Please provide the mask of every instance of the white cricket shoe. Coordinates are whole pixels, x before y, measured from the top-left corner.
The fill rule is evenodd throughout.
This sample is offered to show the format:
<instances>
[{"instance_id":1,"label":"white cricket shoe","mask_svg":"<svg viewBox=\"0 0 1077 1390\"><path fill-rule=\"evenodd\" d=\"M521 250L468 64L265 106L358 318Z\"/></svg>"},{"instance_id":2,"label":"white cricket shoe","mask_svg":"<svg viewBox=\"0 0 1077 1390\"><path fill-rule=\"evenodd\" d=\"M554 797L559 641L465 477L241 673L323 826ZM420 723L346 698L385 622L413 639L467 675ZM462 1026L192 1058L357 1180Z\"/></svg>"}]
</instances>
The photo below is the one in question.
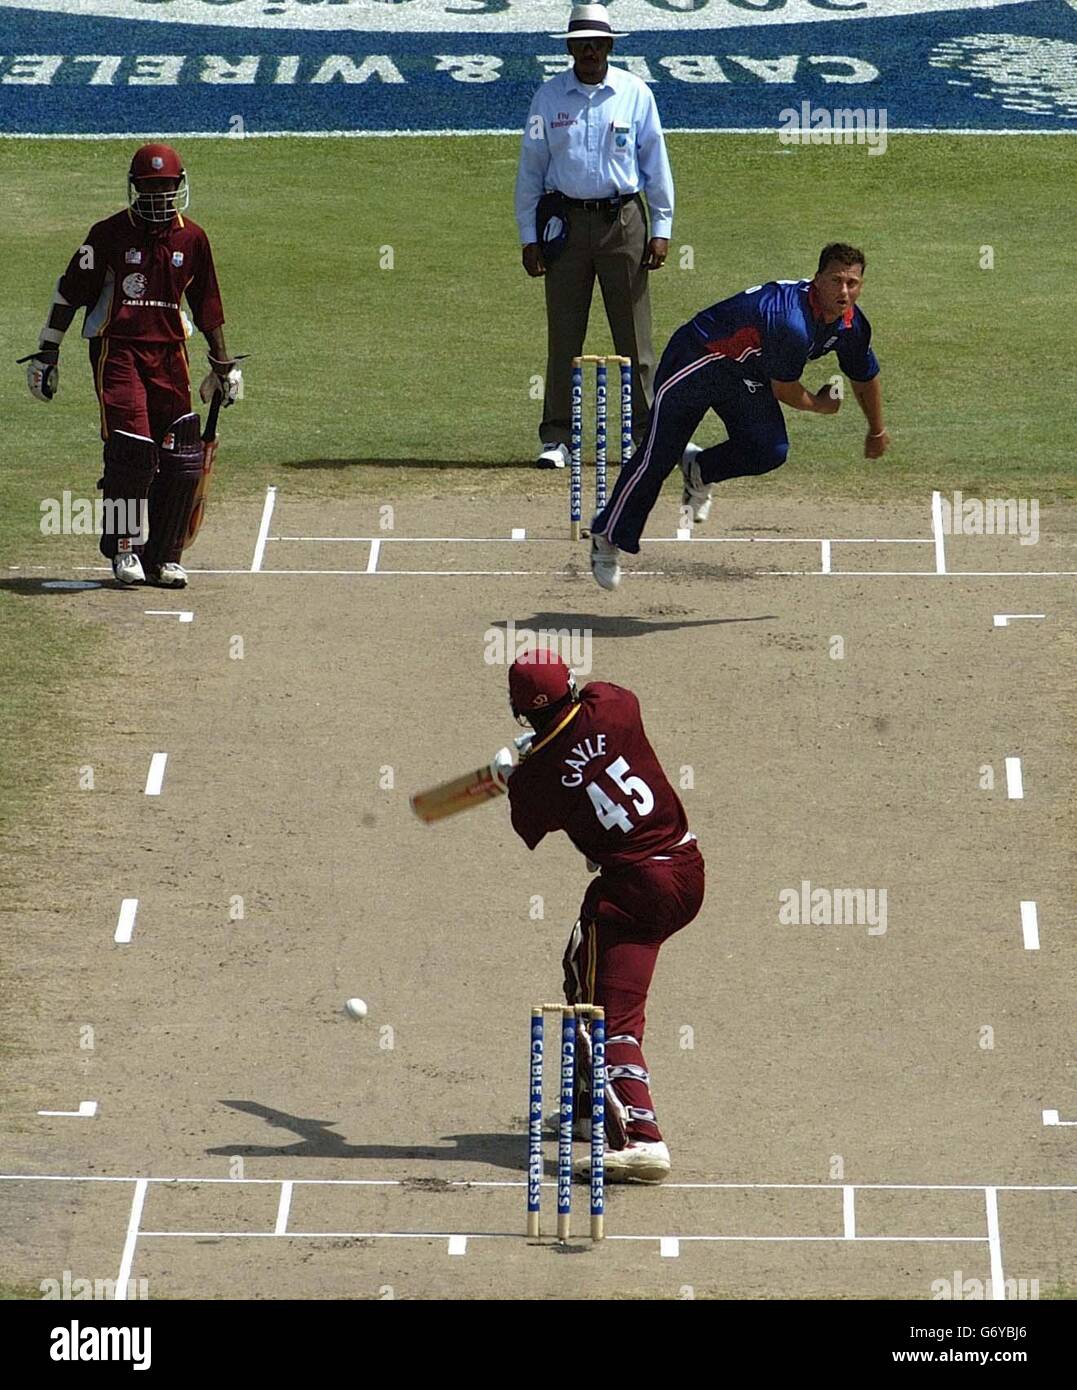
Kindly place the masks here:
<instances>
[{"instance_id":1,"label":"white cricket shoe","mask_svg":"<svg viewBox=\"0 0 1077 1390\"><path fill-rule=\"evenodd\" d=\"M607 1147L604 1156L604 1170L606 1180L611 1183L659 1184L668 1176L671 1170L671 1162L668 1148L664 1141L651 1142L636 1140L628 1143L624 1148L615 1150ZM576 1159L573 1165L574 1174L585 1181L590 1179L590 1155Z\"/></svg>"},{"instance_id":2,"label":"white cricket shoe","mask_svg":"<svg viewBox=\"0 0 1077 1390\"><path fill-rule=\"evenodd\" d=\"M620 552L617 546L608 541L604 536L592 534L591 541L590 562L593 576L600 587L607 590L614 590L619 586L621 579L621 569L619 561Z\"/></svg>"},{"instance_id":3,"label":"white cricket shoe","mask_svg":"<svg viewBox=\"0 0 1077 1390\"><path fill-rule=\"evenodd\" d=\"M711 486L703 481L697 458L702 451L700 446L689 442L682 456L680 465L684 480L682 492L682 506L692 508L693 520L702 523L708 519L713 499Z\"/></svg>"},{"instance_id":4,"label":"white cricket shoe","mask_svg":"<svg viewBox=\"0 0 1077 1390\"><path fill-rule=\"evenodd\" d=\"M169 588L181 588L186 587L188 580L187 572L180 564L173 562L168 562L161 565L152 571L153 582L159 586Z\"/></svg>"},{"instance_id":5,"label":"white cricket shoe","mask_svg":"<svg viewBox=\"0 0 1077 1390\"><path fill-rule=\"evenodd\" d=\"M567 446L562 443L544 444L542 450L536 461L536 467L543 469L562 469L568 466L571 461L571 453Z\"/></svg>"},{"instance_id":6,"label":"white cricket shoe","mask_svg":"<svg viewBox=\"0 0 1077 1390\"><path fill-rule=\"evenodd\" d=\"M112 558L112 567L114 576L118 583L124 586L130 586L146 583L146 576L139 556L133 552L122 552Z\"/></svg>"},{"instance_id":7,"label":"white cricket shoe","mask_svg":"<svg viewBox=\"0 0 1077 1390\"><path fill-rule=\"evenodd\" d=\"M592 1124L590 1117L575 1114L573 1124L573 1139L580 1142L589 1142L591 1138ZM555 1136L559 1134L560 1126L560 1113L557 1109L546 1115L543 1128L546 1134Z\"/></svg>"}]
</instances>

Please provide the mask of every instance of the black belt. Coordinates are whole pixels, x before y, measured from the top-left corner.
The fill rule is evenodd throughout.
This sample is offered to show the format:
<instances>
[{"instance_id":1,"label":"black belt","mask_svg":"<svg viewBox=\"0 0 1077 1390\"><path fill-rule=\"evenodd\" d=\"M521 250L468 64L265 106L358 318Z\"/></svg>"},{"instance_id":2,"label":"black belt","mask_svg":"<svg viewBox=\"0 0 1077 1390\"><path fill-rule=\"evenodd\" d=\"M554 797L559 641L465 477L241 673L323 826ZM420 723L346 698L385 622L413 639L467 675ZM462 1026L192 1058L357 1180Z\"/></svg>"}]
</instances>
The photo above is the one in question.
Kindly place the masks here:
<instances>
[{"instance_id":1,"label":"black belt","mask_svg":"<svg viewBox=\"0 0 1077 1390\"><path fill-rule=\"evenodd\" d=\"M580 208L587 211L602 211L612 213L617 212L624 204L636 201L640 198L639 192L628 195L620 195L606 199L576 199L564 196L566 206Z\"/></svg>"}]
</instances>

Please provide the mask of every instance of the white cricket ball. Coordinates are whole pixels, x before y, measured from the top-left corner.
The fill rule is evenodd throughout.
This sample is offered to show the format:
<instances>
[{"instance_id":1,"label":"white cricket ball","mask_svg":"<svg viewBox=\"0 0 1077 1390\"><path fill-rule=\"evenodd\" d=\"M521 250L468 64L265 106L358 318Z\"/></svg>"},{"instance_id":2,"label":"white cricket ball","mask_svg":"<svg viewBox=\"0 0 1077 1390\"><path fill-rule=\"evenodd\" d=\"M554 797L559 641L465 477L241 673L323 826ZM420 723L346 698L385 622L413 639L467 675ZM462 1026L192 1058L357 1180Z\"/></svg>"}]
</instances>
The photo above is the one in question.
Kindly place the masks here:
<instances>
[{"instance_id":1,"label":"white cricket ball","mask_svg":"<svg viewBox=\"0 0 1077 1390\"><path fill-rule=\"evenodd\" d=\"M364 1019L367 1016L368 1010L366 1003L360 998L351 998L346 1001L344 1008L349 1017L356 1021Z\"/></svg>"}]
</instances>

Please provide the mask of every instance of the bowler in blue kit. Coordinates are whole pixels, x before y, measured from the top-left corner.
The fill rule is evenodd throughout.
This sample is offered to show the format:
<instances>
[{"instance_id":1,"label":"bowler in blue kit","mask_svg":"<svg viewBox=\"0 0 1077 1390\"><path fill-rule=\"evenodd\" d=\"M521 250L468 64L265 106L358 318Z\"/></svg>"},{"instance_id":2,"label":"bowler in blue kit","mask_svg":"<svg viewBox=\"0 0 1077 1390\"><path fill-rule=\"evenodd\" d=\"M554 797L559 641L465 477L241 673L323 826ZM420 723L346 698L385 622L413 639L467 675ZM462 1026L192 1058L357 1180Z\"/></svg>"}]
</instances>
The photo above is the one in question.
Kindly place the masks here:
<instances>
[{"instance_id":1,"label":"bowler in blue kit","mask_svg":"<svg viewBox=\"0 0 1077 1390\"><path fill-rule=\"evenodd\" d=\"M705 521L711 506L711 484L733 478L762 474L778 468L787 458L788 442L781 405L827 416L837 414L842 399L828 383L812 394L799 381L807 364L833 351L869 424L863 453L868 459L880 458L890 443L884 424L878 362L871 346L871 325L856 304L863 285L865 253L841 242L823 247L814 279L769 281L714 304L676 331L666 348L655 376L655 395L643 443L623 467L608 503L592 521L591 570L601 587L613 589L620 583L619 551L639 553L641 534L669 472L680 463L684 477L682 500L697 522ZM715 410L727 428L728 440L711 448L699 449L690 438L708 410Z\"/></svg>"}]
</instances>

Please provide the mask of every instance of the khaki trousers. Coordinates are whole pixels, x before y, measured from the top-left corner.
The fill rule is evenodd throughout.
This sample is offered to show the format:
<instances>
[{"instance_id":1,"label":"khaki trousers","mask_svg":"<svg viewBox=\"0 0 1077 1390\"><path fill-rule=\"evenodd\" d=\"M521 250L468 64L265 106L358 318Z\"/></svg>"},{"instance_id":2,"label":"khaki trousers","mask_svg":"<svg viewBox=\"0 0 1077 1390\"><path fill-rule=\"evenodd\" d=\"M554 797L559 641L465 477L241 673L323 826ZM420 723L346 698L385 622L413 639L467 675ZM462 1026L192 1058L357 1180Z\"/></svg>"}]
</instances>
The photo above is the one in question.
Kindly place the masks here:
<instances>
[{"instance_id":1,"label":"khaki trousers","mask_svg":"<svg viewBox=\"0 0 1077 1390\"><path fill-rule=\"evenodd\" d=\"M596 276L599 282L615 353L633 359L633 435L637 442L642 439L652 399L655 362L652 340L648 272L642 269L647 243L647 222L640 199L623 204L616 215L574 207L569 208L570 234L563 252L546 268L545 283L548 336L548 351L543 418L539 435L544 444L571 442L571 358L582 354Z\"/></svg>"}]
</instances>

